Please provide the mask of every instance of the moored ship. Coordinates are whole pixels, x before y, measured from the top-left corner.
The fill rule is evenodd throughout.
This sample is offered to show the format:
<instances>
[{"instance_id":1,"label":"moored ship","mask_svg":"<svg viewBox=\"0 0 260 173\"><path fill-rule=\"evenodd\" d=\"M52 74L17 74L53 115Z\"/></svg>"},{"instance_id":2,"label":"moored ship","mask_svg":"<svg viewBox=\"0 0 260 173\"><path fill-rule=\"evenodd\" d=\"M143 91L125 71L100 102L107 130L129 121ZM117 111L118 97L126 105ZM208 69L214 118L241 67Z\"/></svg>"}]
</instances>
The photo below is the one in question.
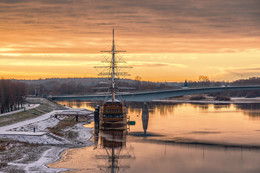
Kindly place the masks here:
<instances>
[{"instance_id":1,"label":"moored ship","mask_svg":"<svg viewBox=\"0 0 260 173\"><path fill-rule=\"evenodd\" d=\"M100 128L107 128L111 127L112 128L117 128L115 127L122 128L126 126L127 120L126 108L124 104L120 101L116 99L111 99L103 103L100 109L100 115L99 119L100 123Z\"/></svg>"},{"instance_id":2,"label":"moored ship","mask_svg":"<svg viewBox=\"0 0 260 173\"><path fill-rule=\"evenodd\" d=\"M115 58L115 54L121 51L116 51L115 48L114 34L114 30L113 28L113 33L112 50L108 51L102 51L111 53L112 57L109 68L111 69L110 77L111 79L111 94L112 98L104 102L101 106L99 112L99 127L100 129L109 128L126 128L127 120L126 107L124 103L117 99L116 100L116 96L115 85L116 87L115 79L115 75L117 75L118 74L114 71L117 67Z\"/></svg>"}]
</instances>

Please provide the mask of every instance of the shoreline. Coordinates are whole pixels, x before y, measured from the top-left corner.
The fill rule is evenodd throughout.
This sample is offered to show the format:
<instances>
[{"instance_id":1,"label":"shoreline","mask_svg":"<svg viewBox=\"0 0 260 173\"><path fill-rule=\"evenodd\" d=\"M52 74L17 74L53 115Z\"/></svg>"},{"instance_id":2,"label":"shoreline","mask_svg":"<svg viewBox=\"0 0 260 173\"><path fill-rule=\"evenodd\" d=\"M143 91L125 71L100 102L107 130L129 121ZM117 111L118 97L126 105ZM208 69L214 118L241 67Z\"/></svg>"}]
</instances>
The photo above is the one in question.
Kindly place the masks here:
<instances>
[{"instance_id":1,"label":"shoreline","mask_svg":"<svg viewBox=\"0 0 260 173\"><path fill-rule=\"evenodd\" d=\"M67 171L70 169L64 168L52 168L48 166L48 165L57 161L62 158L62 153L68 149L77 148L93 145L90 141L91 136L92 138L92 129L84 127L85 124L89 124L86 122L82 122L84 123L79 123L71 127L69 127L63 130L65 132L75 132L79 135L73 139L69 139L69 142L64 138L62 138L66 140L56 145L55 143L58 141L53 141L53 139L45 138L45 136L32 136L34 137L23 135L11 135L13 136L8 135L5 137L1 135L0 138L3 139L11 139L15 141L25 142L30 144L37 145L31 147L27 149L22 148L21 150L16 152L21 152L24 154L22 157L7 163L8 165L6 168L0 171L7 172L19 170L23 170L26 172L58 172ZM74 141L72 145L70 141ZM67 142L67 144L63 143L63 142ZM31 157L35 154L36 156ZM48 143L45 142L48 141Z\"/></svg>"},{"instance_id":2,"label":"shoreline","mask_svg":"<svg viewBox=\"0 0 260 173\"><path fill-rule=\"evenodd\" d=\"M84 109L89 114L87 119L83 122L79 122L70 126L65 126L65 128L61 130L64 136L58 136L52 133L48 129L58 125L62 120L67 121L62 118L59 120L52 116L55 112L59 112L62 110L55 110L48 113L43 114L35 118L19 122L9 125L0 127L0 150L1 153L0 158L1 161L0 166L0 172L18 172L22 170L26 172L57 172L66 171L69 169L57 169L48 167L48 164L55 162L61 158L61 153L71 148L76 148L85 146L89 146L92 144L89 139L92 137L91 129L84 127L84 125L89 123L93 121L93 111ZM79 111L81 110L70 108L66 111ZM38 129L34 133L32 129ZM68 121L66 122L72 122L72 120Z\"/></svg>"},{"instance_id":3,"label":"shoreline","mask_svg":"<svg viewBox=\"0 0 260 173\"><path fill-rule=\"evenodd\" d=\"M155 100L152 102L158 102L175 103L195 103L212 104L239 104L256 103L260 103L260 97L253 98L237 97L232 97L230 99L232 100L228 101L220 101L214 100L211 98L203 100L190 100L187 98L168 99L160 100Z\"/></svg>"}]
</instances>

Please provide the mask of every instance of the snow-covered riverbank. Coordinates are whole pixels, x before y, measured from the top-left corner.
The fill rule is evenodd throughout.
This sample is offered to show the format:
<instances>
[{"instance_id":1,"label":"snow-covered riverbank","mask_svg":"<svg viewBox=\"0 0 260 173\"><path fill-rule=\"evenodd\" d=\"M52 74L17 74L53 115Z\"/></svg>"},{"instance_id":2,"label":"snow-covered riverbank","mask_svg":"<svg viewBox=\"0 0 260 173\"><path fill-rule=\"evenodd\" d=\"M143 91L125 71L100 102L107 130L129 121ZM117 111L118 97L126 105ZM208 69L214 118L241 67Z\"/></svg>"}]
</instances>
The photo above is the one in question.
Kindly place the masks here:
<instances>
[{"instance_id":1,"label":"snow-covered riverbank","mask_svg":"<svg viewBox=\"0 0 260 173\"><path fill-rule=\"evenodd\" d=\"M34 139L25 136L18 138L13 137L13 139L17 139L21 141L29 141L35 143L33 142L46 141L37 147L33 149L29 152L28 153L24 153L24 156L20 159L8 163L9 167L6 171L6 172L10 172L7 170L14 169L23 170L27 172L43 172L54 173L68 170L69 169L57 168L59 169L49 168L47 165L56 161L60 159L60 156L62 152L70 148L79 147L89 146L93 144L88 140L92 137L92 133L91 135L92 129L86 128L83 125L86 123L79 123L72 127L65 129L65 131L73 131L78 133L78 136L72 141L67 141L51 140L51 137L45 136L34 136ZM34 154L36 158L31 158L30 155ZM49 145L52 143L56 143L56 145ZM49 141L49 144L46 144L47 141ZM73 142L70 144L68 143Z\"/></svg>"},{"instance_id":2,"label":"snow-covered riverbank","mask_svg":"<svg viewBox=\"0 0 260 173\"><path fill-rule=\"evenodd\" d=\"M11 155L16 152L23 155L15 160L5 162L9 165L0 170L4 172L9 172L12 170L23 170L27 172L58 172L66 170L64 169L56 169L48 168L46 165L59 159L59 154L63 151L67 149L75 147L79 147L91 145L90 139L92 130L84 127L83 125L91 121L93 115L91 115L92 111L84 110L89 113L89 118L88 122L79 123L71 127L68 127L62 131L69 133L73 132L76 136L72 138L62 137L56 135L50 132L48 128L56 126L60 121L52 116L55 114L65 110L57 110L47 113L36 118L32 119L6 126L0 127L0 138L3 140L7 140L23 142L33 145L30 150L22 147L13 147L13 145L20 145L15 143L10 146L6 146L12 148L12 153L8 153L6 148L5 154L6 156ZM71 109L66 110L69 111L81 111L83 110ZM3 154L1 159L5 159ZM33 131L35 128L35 132Z\"/></svg>"}]
</instances>

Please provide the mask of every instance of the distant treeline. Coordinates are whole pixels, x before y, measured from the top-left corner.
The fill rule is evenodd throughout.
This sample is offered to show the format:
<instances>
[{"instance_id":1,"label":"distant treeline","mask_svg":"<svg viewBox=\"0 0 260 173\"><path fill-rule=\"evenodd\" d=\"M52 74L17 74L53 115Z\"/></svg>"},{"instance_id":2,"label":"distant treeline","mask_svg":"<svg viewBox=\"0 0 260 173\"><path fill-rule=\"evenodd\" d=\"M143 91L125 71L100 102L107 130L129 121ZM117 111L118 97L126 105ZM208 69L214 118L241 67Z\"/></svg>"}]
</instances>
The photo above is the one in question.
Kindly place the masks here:
<instances>
[{"instance_id":1,"label":"distant treeline","mask_svg":"<svg viewBox=\"0 0 260 173\"><path fill-rule=\"evenodd\" d=\"M207 81L185 81L184 86L193 87L214 87L219 86L217 87L224 86L246 86L251 85L249 86L255 85L259 85L260 87L260 78L258 77L254 77L247 79L243 79L237 80L233 82L222 82L216 81L218 82L206 80ZM207 95L215 97L221 96L236 97L245 97L249 98L260 97L260 90L242 90L238 91L229 91L210 93Z\"/></svg>"},{"instance_id":2,"label":"distant treeline","mask_svg":"<svg viewBox=\"0 0 260 173\"><path fill-rule=\"evenodd\" d=\"M222 96L237 97L242 97L251 98L260 97L260 90L242 90L238 91L231 91L219 92L207 94L210 96L216 97L218 96Z\"/></svg>"},{"instance_id":3,"label":"distant treeline","mask_svg":"<svg viewBox=\"0 0 260 173\"><path fill-rule=\"evenodd\" d=\"M25 96L27 95L27 87L25 83L18 82L14 82L9 80L0 80L0 113L4 113L22 108L22 106L24 103Z\"/></svg>"},{"instance_id":4,"label":"distant treeline","mask_svg":"<svg viewBox=\"0 0 260 173\"><path fill-rule=\"evenodd\" d=\"M41 96L50 95L55 95L78 94L90 94L100 92L105 92L109 91L110 83L111 82L104 78L64 78L58 79L54 79L26 80L20 81L26 83L28 90L28 95L37 95ZM228 82L212 81L206 79L202 81L184 81L183 83L171 82L155 82L136 80L127 79L123 79L117 80L117 91L124 92L152 90L157 90L174 89L184 87L194 88L199 87L211 87L235 86L256 85L260 85L260 78L256 77L247 79L243 79L232 82ZM211 93L212 96L223 95L234 97L260 97L260 90L254 91L235 91L215 93Z\"/></svg>"},{"instance_id":5,"label":"distant treeline","mask_svg":"<svg viewBox=\"0 0 260 173\"><path fill-rule=\"evenodd\" d=\"M260 85L260 78L258 77L254 77L247 79L243 79L237 80L233 82L217 81L203 80L205 81L186 81L184 82L184 86L193 87L206 87L223 86L239 86L256 85Z\"/></svg>"},{"instance_id":6,"label":"distant treeline","mask_svg":"<svg viewBox=\"0 0 260 173\"><path fill-rule=\"evenodd\" d=\"M211 96L215 96L213 97L220 96L239 97L244 97L249 98L260 97L260 90L241 90L239 91L229 91L213 93L209 94ZM258 77L251 77L253 78L246 79L242 79L235 81L229 84L232 86L238 86L259 85L260 87L260 78Z\"/></svg>"},{"instance_id":7,"label":"distant treeline","mask_svg":"<svg viewBox=\"0 0 260 173\"><path fill-rule=\"evenodd\" d=\"M22 81L26 83L27 83L29 96L30 95L57 95L62 94L60 95L67 94L90 94L98 92L105 92L109 91L110 86L110 82L106 79L102 78L98 79L57 79L39 80L33 81L35 82L29 81ZM117 80L117 91L123 92L127 91L131 91L152 90L165 89L177 87L173 85L179 85L180 88L181 84L175 83L167 83L163 82L159 83L153 82L124 79L119 79L121 80Z\"/></svg>"},{"instance_id":8,"label":"distant treeline","mask_svg":"<svg viewBox=\"0 0 260 173\"><path fill-rule=\"evenodd\" d=\"M260 77L254 77L247 79L243 79L235 81L233 83L234 86L241 86L245 85L243 86L248 85L260 85Z\"/></svg>"}]
</instances>

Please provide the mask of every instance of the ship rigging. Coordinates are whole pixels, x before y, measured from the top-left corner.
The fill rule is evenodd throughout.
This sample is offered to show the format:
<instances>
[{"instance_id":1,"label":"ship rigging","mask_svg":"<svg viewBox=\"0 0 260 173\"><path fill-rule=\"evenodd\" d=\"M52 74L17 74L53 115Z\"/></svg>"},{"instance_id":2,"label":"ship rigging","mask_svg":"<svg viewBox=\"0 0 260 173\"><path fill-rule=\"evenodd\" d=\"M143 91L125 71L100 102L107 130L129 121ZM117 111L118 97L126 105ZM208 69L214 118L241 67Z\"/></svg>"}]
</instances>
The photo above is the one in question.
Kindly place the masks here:
<instances>
[{"instance_id":1,"label":"ship rigging","mask_svg":"<svg viewBox=\"0 0 260 173\"><path fill-rule=\"evenodd\" d=\"M107 100L108 101L105 100L101 107L100 106L98 117L98 125L100 129L109 128L126 128L127 121L126 108L125 104L122 101L118 100L118 96L116 96L116 76L118 76L121 74L126 74L118 71L119 65L118 67L118 62L116 59L116 54L119 52L126 52L117 50L116 51L114 35L114 30L113 28L112 37L112 49L108 51L100 51L103 52L110 53L112 56L108 66L100 66L103 67L107 67L111 70L110 73L100 73L100 75L110 74L109 78L111 79L111 99ZM123 67L126 68L130 68L128 67Z\"/></svg>"}]
</instances>

